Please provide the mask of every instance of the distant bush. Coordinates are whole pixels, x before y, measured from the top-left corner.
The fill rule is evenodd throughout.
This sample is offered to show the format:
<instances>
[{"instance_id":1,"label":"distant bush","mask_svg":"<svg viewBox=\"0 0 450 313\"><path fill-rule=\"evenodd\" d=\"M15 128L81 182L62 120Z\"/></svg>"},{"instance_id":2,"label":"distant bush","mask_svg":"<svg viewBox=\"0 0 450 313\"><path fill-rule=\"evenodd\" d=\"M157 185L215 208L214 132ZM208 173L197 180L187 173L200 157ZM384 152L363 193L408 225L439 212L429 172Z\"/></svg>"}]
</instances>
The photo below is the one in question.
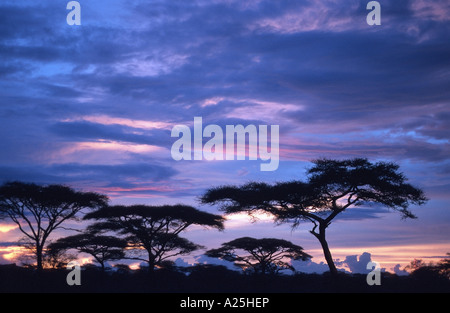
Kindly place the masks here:
<instances>
[{"instance_id":1,"label":"distant bush","mask_svg":"<svg viewBox=\"0 0 450 313\"><path fill-rule=\"evenodd\" d=\"M122 266L114 270L104 272L98 267L83 267L81 274L81 286L69 286L66 282L66 277L69 271L65 269L45 269L40 273L34 269L21 267L13 265L0 265L0 292L5 293L13 292L66 293L88 292L93 293L104 292L137 293L221 293L225 292L236 293L301 293L308 292L312 293L329 292L383 292L396 293L435 292L446 293L450 292L450 280L437 270L440 265L420 267L407 276L399 276L388 273L382 273L381 286L368 286L366 282L366 275L341 273L337 276L328 273L320 274L314 274L298 273L294 275L244 275L239 272L230 270L223 266L202 264L186 268L168 267L150 272L144 269L138 270L131 270Z\"/></svg>"}]
</instances>

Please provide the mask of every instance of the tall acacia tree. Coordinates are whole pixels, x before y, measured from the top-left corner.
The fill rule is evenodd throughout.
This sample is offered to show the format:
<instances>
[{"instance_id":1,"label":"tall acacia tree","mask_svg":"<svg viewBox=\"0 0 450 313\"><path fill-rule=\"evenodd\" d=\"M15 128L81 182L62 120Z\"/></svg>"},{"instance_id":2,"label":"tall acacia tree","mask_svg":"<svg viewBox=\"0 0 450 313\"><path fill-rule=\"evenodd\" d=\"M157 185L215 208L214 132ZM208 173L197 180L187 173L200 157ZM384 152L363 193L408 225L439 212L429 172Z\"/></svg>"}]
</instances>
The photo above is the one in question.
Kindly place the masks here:
<instances>
[{"instance_id":1,"label":"tall acacia tree","mask_svg":"<svg viewBox=\"0 0 450 313\"><path fill-rule=\"evenodd\" d=\"M222 216L204 212L190 206L181 205L169 205L155 206L141 205L121 206L121 205L106 207L86 215L84 219L93 219L99 221L88 227L91 231L102 232L114 231L123 236L127 239L129 247L133 247L138 251L146 250L147 254L146 258L138 257L134 257L134 259L148 262L150 272L163 261L173 256L187 254L202 247L178 235L192 225L196 225L223 230L223 223L224 219Z\"/></svg>"},{"instance_id":2,"label":"tall acacia tree","mask_svg":"<svg viewBox=\"0 0 450 313\"><path fill-rule=\"evenodd\" d=\"M303 221L309 221L313 223L313 227L310 231L319 241L331 273L336 275L337 271L326 238L326 230L336 216L353 207L379 204L399 212L403 218L417 218L408 208L411 204L422 205L427 201L423 191L407 183L404 175L398 171L399 165L389 162L380 162L372 163L362 157L348 160L338 160L322 159L313 161L313 165L307 172L307 181L293 181L277 183L272 185L264 183L251 182L241 186L221 186L210 189L201 197L201 202L207 204L220 204L222 210L228 213L245 212L252 214L262 211L272 214L278 223L292 223L293 228Z\"/></svg>"},{"instance_id":3,"label":"tall acacia tree","mask_svg":"<svg viewBox=\"0 0 450 313\"><path fill-rule=\"evenodd\" d=\"M37 265L37 269L41 270L43 266L42 263L43 251L47 240L52 232L57 229L62 227L62 224L68 220L78 218L77 214L84 209L98 209L107 205L108 200L106 196L97 193L76 191L69 187L61 185L50 185L42 186L32 183L14 182L10 182L0 186L0 216L3 218L8 218L18 225L20 230L33 245L33 249L36 256Z\"/></svg>"}]
</instances>

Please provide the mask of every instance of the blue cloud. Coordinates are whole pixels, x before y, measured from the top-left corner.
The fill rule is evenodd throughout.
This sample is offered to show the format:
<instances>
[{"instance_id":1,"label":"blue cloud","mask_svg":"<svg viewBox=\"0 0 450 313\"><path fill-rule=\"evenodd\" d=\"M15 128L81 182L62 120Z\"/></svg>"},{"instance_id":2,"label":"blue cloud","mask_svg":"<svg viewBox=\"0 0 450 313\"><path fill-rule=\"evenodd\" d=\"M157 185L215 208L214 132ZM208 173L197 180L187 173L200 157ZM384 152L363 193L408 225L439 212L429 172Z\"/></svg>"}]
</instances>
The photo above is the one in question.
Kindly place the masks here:
<instances>
[{"instance_id":1,"label":"blue cloud","mask_svg":"<svg viewBox=\"0 0 450 313\"><path fill-rule=\"evenodd\" d=\"M54 124L49 127L50 131L71 141L96 140L107 140L120 141L132 143L152 145L163 146L170 146L171 143L169 130L147 130L119 125L105 125L83 121L81 122L59 122ZM145 134L136 134L138 131Z\"/></svg>"},{"instance_id":2,"label":"blue cloud","mask_svg":"<svg viewBox=\"0 0 450 313\"><path fill-rule=\"evenodd\" d=\"M371 254L367 252L363 252L359 257L357 255L353 255L347 256L346 257L344 261L337 262L337 265L346 265L349 269L351 273L367 274L373 270L373 267L370 267L370 269L367 269L369 261L370 262L375 262L375 260L372 260ZM384 268L380 268L381 273L382 272L386 271L385 270Z\"/></svg>"}]
</instances>

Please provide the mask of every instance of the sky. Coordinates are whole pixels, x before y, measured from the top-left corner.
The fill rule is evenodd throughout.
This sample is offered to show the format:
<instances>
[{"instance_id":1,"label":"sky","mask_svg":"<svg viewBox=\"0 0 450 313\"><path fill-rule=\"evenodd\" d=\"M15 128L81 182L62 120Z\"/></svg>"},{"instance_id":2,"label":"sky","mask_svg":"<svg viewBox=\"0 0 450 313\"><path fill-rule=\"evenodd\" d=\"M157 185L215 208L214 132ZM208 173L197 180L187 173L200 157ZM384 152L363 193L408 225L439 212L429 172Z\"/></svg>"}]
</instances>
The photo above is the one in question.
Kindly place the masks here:
<instances>
[{"instance_id":1,"label":"sky","mask_svg":"<svg viewBox=\"0 0 450 313\"><path fill-rule=\"evenodd\" d=\"M178 0L162 1L120 0L80 1L80 25L67 25L67 1L19 1L1 0L0 10L0 183L15 180L45 184L65 184L80 190L101 192L109 196L111 204L189 204L206 211L219 214L216 207L200 205L197 199L209 188L225 184L239 185L251 181L276 182L304 178L312 160L323 157L340 159L362 157L375 161L395 162L413 185L423 189L430 200L423 206L409 208L419 219L403 221L399 215L381 207L351 209L329 227L327 235L332 254L341 266L352 272L367 259L379 262L386 270L396 272L415 258L438 261L450 250L450 3L445 0L380 1L381 25L367 25L367 0L300 1L290 0ZM260 171L261 160L174 160L170 150L177 138L170 137L174 125L186 125L193 130L194 117L202 117L203 126L213 124L225 129L226 125L279 125L279 165L275 171ZM312 225L302 224L293 231L288 224L276 226L267 217L253 223L244 216L230 216L223 231L193 229L184 236L211 248L241 236L284 238L302 246L313 258L311 262L297 266L305 270L320 270L325 266L320 245L309 233ZM9 221L0 221L0 263L10 263L20 232ZM179 262L192 262L206 259L199 253Z\"/></svg>"}]
</instances>

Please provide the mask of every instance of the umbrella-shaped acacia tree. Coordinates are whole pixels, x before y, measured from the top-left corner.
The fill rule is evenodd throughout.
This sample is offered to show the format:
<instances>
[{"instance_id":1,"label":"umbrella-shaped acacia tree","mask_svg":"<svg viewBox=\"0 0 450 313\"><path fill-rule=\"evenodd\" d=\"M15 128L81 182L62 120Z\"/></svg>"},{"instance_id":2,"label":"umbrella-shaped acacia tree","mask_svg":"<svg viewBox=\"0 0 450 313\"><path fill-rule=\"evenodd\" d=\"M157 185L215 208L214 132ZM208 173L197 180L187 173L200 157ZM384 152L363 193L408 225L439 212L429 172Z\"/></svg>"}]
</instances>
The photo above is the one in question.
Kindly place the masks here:
<instances>
[{"instance_id":1,"label":"umbrella-shaped acacia tree","mask_svg":"<svg viewBox=\"0 0 450 313\"><path fill-rule=\"evenodd\" d=\"M264 275L268 273L275 274L284 269L295 270L289 262L290 260L306 260L312 257L304 252L302 247L294 244L286 240L274 238L266 238L258 239L250 237L242 237L222 244L220 248L208 250L206 253L207 256L212 257L221 258L231 262L245 270L249 268L255 273Z\"/></svg>"},{"instance_id":2,"label":"umbrella-shaped acacia tree","mask_svg":"<svg viewBox=\"0 0 450 313\"><path fill-rule=\"evenodd\" d=\"M313 227L310 232L319 240L331 273L336 275L337 271L326 238L326 230L336 216L353 207L374 204L379 204L399 212L403 218L416 218L408 208L410 204L422 205L427 200L423 191L407 183L404 175L398 171L399 166L393 163L387 162L372 163L362 158L345 160L336 160L322 159L313 161L314 166L308 170L308 178L306 182L300 181L293 181L277 183L272 185L264 183L251 182L241 186L221 186L210 189L201 197L201 202L207 204L220 204L222 210L228 213L245 212L252 214L261 211L271 213L279 223L291 223L295 227L302 221L309 221L313 223Z\"/></svg>"},{"instance_id":3,"label":"umbrella-shaped acacia tree","mask_svg":"<svg viewBox=\"0 0 450 313\"><path fill-rule=\"evenodd\" d=\"M9 182L0 187L0 217L8 218L18 225L20 230L33 245L33 249L36 256L37 265L37 269L41 270L43 266L42 260L44 247L51 233L55 230L62 227L63 223L68 220L77 218L77 214L84 209L96 209L106 206L108 200L106 196L92 192L83 192L74 190L69 187L61 185L53 185L41 186L33 183L13 182Z\"/></svg>"},{"instance_id":4,"label":"umbrella-shaped acacia tree","mask_svg":"<svg viewBox=\"0 0 450 313\"><path fill-rule=\"evenodd\" d=\"M124 250L126 248L127 244L126 240L112 236L101 236L89 232L61 238L47 246L50 253L56 254L61 251L74 249L80 252L86 253L91 255L97 263L99 263L103 272L105 269L105 264L107 261L118 260L122 259L125 255Z\"/></svg>"},{"instance_id":5,"label":"umbrella-shaped acacia tree","mask_svg":"<svg viewBox=\"0 0 450 313\"><path fill-rule=\"evenodd\" d=\"M106 232L113 231L125 237L128 243L128 246L134 248L134 251L147 251L147 257L127 257L134 259L148 262L150 272L163 261L173 256L187 254L202 247L178 235L192 225L196 225L223 230L223 223L224 219L222 216L204 212L190 206L181 205L167 205L157 206L141 205L121 206L121 205L106 207L86 215L84 219L94 219L99 221L88 227L89 230L97 232Z\"/></svg>"}]
</instances>

